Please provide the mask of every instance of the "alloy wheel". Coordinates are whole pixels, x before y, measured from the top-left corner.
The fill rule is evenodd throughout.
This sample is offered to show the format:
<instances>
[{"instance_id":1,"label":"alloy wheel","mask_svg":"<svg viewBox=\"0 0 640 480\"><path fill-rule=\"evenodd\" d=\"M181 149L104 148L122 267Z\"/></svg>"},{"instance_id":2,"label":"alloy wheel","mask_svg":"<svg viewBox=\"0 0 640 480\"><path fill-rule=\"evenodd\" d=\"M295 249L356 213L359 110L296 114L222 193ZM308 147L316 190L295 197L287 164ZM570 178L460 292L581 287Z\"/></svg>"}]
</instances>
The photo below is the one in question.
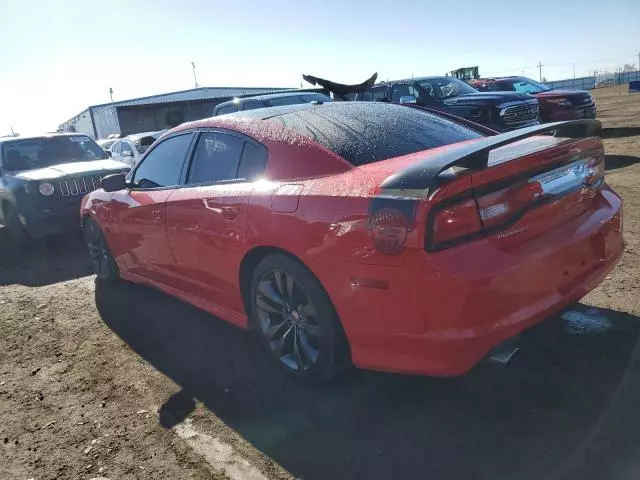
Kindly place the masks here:
<instances>
[{"instance_id":1,"label":"alloy wheel","mask_svg":"<svg viewBox=\"0 0 640 480\"><path fill-rule=\"evenodd\" d=\"M103 236L97 225L93 222L88 222L86 230L86 242L88 249L91 264L98 278L105 279L109 277L109 252Z\"/></svg>"},{"instance_id":2,"label":"alloy wheel","mask_svg":"<svg viewBox=\"0 0 640 480\"><path fill-rule=\"evenodd\" d=\"M283 365L296 372L305 372L311 370L318 360L320 349L321 328L317 318L316 310L306 292L290 273L282 270L273 269L265 272L259 279L255 299L259 327L271 350Z\"/></svg>"}]
</instances>

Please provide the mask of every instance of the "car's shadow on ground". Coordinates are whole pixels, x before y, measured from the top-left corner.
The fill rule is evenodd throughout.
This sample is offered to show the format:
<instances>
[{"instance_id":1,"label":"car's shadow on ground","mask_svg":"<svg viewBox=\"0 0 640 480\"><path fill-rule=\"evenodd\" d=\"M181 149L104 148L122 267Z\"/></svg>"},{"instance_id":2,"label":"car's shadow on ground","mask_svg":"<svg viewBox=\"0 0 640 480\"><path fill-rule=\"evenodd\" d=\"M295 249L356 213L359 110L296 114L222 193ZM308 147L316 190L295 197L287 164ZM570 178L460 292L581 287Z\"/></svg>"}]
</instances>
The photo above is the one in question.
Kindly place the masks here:
<instances>
[{"instance_id":1,"label":"car's shadow on ground","mask_svg":"<svg viewBox=\"0 0 640 480\"><path fill-rule=\"evenodd\" d=\"M0 227L0 286L15 284L19 284L27 286L44 286L89 275L92 273L86 248L82 236L78 232L37 241L33 241L18 248L12 243L4 229Z\"/></svg>"},{"instance_id":2,"label":"car's shadow on ground","mask_svg":"<svg viewBox=\"0 0 640 480\"><path fill-rule=\"evenodd\" d=\"M165 402L160 411L160 423L169 428L186 417L197 399L257 448L297 476L306 479L353 479L426 478L441 479L552 478L590 436L623 382L638 336L638 317L608 310L590 311L584 306L577 307L588 314L550 321L524 336L521 351L506 369L484 364L466 376L453 379L434 379L359 371L327 387L300 386L286 379L265 357L249 334L171 298L146 288L123 283L96 287L96 303L105 323L140 355L183 388ZM620 431L639 427L637 416L620 425ZM582 474L572 478L588 478Z\"/></svg>"},{"instance_id":3,"label":"car's shadow on ground","mask_svg":"<svg viewBox=\"0 0 640 480\"><path fill-rule=\"evenodd\" d=\"M640 163L640 158L635 156L625 155L605 155L605 170L608 171L626 167L633 164Z\"/></svg>"}]
</instances>

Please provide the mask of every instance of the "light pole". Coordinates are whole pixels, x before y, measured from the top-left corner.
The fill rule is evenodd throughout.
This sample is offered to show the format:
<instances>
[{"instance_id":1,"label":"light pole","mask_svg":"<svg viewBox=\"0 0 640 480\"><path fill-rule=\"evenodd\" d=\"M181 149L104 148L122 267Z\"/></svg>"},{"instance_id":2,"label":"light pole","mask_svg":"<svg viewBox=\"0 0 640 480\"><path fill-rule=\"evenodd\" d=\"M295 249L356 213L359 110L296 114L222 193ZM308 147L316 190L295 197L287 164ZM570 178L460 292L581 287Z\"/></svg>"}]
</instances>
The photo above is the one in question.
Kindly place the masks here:
<instances>
[{"instance_id":1,"label":"light pole","mask_svg":"<svg viewBox=\"0 0 640 480\"><path fill-rule=\"evenodd\" d=\"M198 81L197 83L196 71L196 67L194 62L191 62L192 67L193 71L194 80L195 86L195 88L199 88Z\"/></svg>"}]
</instances>

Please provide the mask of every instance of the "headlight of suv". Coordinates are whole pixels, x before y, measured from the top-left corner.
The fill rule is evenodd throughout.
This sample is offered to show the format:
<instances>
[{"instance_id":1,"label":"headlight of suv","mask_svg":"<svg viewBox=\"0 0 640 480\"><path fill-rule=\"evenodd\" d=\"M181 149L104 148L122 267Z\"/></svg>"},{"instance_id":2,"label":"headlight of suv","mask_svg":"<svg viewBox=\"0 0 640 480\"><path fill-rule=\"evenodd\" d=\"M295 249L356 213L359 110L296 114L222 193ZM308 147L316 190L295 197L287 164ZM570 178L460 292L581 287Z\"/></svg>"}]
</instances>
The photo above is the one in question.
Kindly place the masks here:
<instances>
[{"instance_id":1,"label":"headlight of suv","mask_svg":"<svg viewBox=\"0 0 640 480\"><path fill-rule=\"evenodd\" d=\"M50 183L45 183L47 182L39 184L39 189L38 189L40 194L44 196L49 196L53 195L55 190L53 185Z\"/></svg>"}]
</instances>

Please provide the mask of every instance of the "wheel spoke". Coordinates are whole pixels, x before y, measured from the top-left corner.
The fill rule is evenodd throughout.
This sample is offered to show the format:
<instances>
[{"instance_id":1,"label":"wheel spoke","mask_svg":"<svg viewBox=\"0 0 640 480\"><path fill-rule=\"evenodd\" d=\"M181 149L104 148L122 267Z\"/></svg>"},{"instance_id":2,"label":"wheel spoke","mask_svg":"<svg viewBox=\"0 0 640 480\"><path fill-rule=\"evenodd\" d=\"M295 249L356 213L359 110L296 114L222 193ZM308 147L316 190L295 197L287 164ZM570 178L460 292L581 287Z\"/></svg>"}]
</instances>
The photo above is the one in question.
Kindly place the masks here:
<instances>
[{"instance_id":1,"label":"wheel spoke","mask_svg":"<svg viewBox=\"0 0 640 480\"><path fill-rule=\"evenodd\" d=\"M287 338L290 334L294 327L290 326L284 334L279 338L271 342L270 341L270 346L279 359L283 356L283 350L284 344Z\"/></svg>"},{"instance_id":2,"label":"wheel spoke","mask_svg":"<svg viewBox=\"0 0 640 480\"><path fill-rule=\"evenodd\" d=\"M266 312L271 313L275 313L280 314L281 312L281 308L276 308L271 305L266 301L265 297L258 297L256 301L256 306L260 309Z\"/></svg>"},{"instance_id":3,"label":"wheel spoke","mask_svg":"<svg viewBox=\"0 0 640 480\"><path fill-rule=\"evenodd\" d=\"M290 323L283 319L281 322L273 322L272 320L268 328L264 333L268 340L270 341L281 331L284 326L289 324Z\"/></svg>"},{"instance_id":4,"label":"wheel spoke","mask_svg":"<svg viewBox=\"0 0 640 480\"><path fill-rule=\"evenodd\" d=\"M283 299L287 299L285 287L286 275L281 271L274 271L273 276L277 292L280 294Z\"/></svg>"},{"instance_id":5,"label":"wheel spoke","mask_svg":"<svg viewBox=\"0 0 640 480\"><path fill-rule=\"evenodd\" d=\"M299 331L297 328L294 332L293 350L293 354L297 367L298 371L304 370L304 364L301 353L301 349L299 346Z\"/></svg>"},{"instance_id":6,"label":"wheel spoke","mask_svg":"<svg viewBox=\"0 0 640 480\"><path fill-rule=\"evenodd\" d=\"M318 356L318 350L311 345L307 336L307 334L304 330L300 329L298 332L298 336L301 349L305 357L310 360L311 364L315 364Z\"/></svg>"},{"instance_id":7,"label":"wheel spoke","mask_svg":"<svg viewBox=\"0 0 640 480\"><path fill-rule=\"evenodd\" d=\"M284 305L284 300L281 294L276 291L273 287L270 281L261 281L258 287L258 291L267 298L271 301L279 305Z\"/></svg>"}]
</instances>

